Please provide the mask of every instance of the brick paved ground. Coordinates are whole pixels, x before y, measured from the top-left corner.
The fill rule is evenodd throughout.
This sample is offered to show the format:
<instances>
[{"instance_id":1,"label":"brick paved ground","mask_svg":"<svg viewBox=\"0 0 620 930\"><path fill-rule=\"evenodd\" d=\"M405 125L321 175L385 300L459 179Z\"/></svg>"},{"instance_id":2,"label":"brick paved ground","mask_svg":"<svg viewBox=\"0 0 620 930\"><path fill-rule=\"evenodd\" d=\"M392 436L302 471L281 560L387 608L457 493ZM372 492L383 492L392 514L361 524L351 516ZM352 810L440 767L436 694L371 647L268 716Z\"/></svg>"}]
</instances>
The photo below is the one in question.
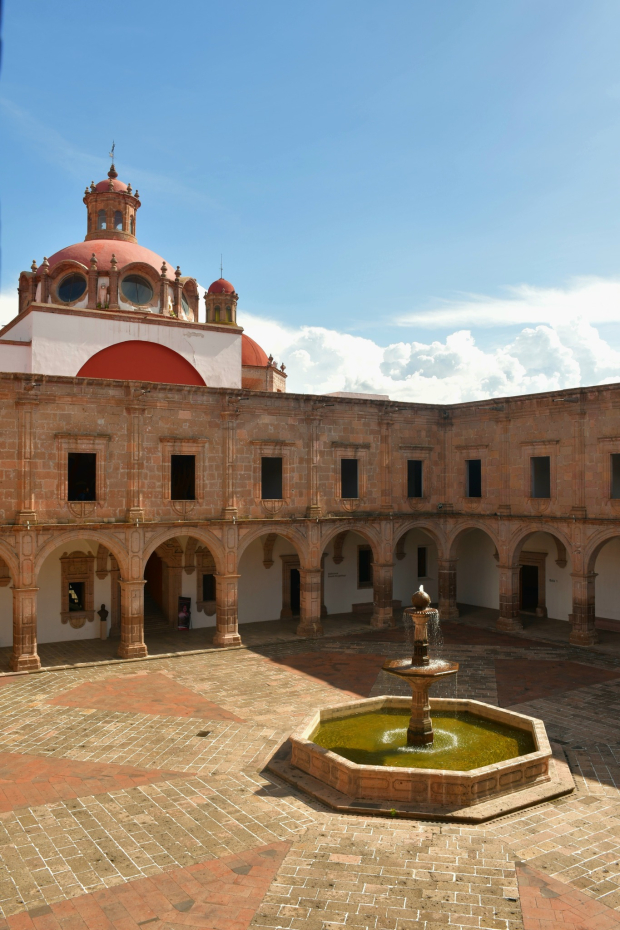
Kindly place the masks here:
<instances>
[{"instance_id":1,"label":"brick paved ground","mask_svg":"<svg viewBox=\"0 0 620 930\"><path fill-rule=\"evenodd\" d=\"M445 625L442 653L462 663L455 687L459 694L515 708L545 719L550 736L564 746L576 783L575 794L477 827L334 815L265 772L265 763L283 739L313 708L351 700L352 695L407 693L407 684L380 671L384 658L406 654L403 632L336 629L337 636L314 642L275 637L268 645L257 636L253 648L206 652L133 663L79 667L0 679L0 930L135 930L136 926L157 930L267 930L401 930L475 927L492 930L596 930L620 927L620 665L613 655L494 633L481 627L453 622ZM61 654L70 661L72 651L65 643Z\"/></svg>"}]
</instances>

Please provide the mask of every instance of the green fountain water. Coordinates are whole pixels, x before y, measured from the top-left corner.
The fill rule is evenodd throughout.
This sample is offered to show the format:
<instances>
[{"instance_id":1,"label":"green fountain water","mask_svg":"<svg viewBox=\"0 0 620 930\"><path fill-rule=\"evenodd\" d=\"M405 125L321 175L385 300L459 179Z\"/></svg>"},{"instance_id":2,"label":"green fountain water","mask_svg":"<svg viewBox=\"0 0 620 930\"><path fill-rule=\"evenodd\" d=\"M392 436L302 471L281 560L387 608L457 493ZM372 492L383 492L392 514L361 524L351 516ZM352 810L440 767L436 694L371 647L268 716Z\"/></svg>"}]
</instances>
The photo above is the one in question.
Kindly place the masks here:
<instances>
[{"instance_id":1,"label":"green fountain water","mask_svg":"<svg viewBox=\"0 0 620 930\"><path fill-rule=\"evenodd\" d=\"M467 713L440 712L431 714L434 738L432 743L417 745L408 744L407 734L410 718L407 712L384 710L323 722L310 738L313 742L358 764L465 771L507 760L535 750L534 740L529 732Z\"/></svg>"}]
</instances>

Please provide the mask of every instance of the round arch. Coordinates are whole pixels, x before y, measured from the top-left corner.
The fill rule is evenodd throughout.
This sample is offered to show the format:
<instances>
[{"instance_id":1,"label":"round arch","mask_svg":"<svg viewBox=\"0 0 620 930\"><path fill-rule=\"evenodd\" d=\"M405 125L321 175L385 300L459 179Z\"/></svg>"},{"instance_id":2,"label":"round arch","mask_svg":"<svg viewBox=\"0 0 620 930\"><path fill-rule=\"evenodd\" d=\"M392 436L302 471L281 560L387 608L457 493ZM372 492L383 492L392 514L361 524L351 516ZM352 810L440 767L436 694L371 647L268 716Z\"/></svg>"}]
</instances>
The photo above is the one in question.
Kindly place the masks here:
<instances>
[{"instance_id":1,"label":"round arch","mask_svg":"<svg viewBox=\"0 0 620 930\"><path fill-rule=\"evenodd\" d=\"M520 554L527 539L538 533L545 533L553 538L556 546L557 556L558 560L565 559L568 553L572 558L572 542L568 537L555 526L550 526L544 523L540 523L526 528L519 528L513 535L508 544L508 563L514 567L518 566Z\"/></svg>"},{"instance_id":2,"label":"round arch","mask_svg":"<svg viewBox=\"0 0 620 930\"><path fill-rule=\"evenodd\" d=\"M164 345L144 340L129 340L113 344L92 355L77 373L75 377L100 378L104 379L138 381L169 384L180 384L196 386L206 386L205 381L194 366L181 355Z\"/></svg>"},{"instance_id":3,"label":"round arch","mask_svg":"<svg viewBox=\"0 0 620 930\"><path fill-rule=\"evenodd\" d=\"M327 545L341 533L346 531L356 533L363 538L371 546L374 562L381 562L381 540L378 534L369 529L367 525L348 524L346 526L338 525L334 526L320 541L321 555L325 552Z\"/></svg>"},{"instance_id":4,"label":"round arch","mask_svg":"<svg viewBox=\"0 0 620 930\"><path fill-rule=\"evenodd\" d=\"M436 529L426 522L412 520L394 527L394 551L399 542L406 534L412 530L417 530L426 533L434 543L437 549L438 557L441 559L446 548L445 538L439 535Z\"/></svg>"},{"instance_id":5,"label":"round arch","mask_svg":"<svg viewBox=\"0 0 620 930\"><path fill-rule=\"evenodd\" d=\"M100 531L90 529L87 524L82 524L71 530L65 531L61 534L56 535L45 544L36 554L34 562L34 574L35 582L46 558L56 550L76 540L91 540L96 541L103 545L114 555L119 567L121 578L126 578L128 565L129 554L126 548L114 538Z\"/></svg>"},{"instance_id":6,"label":"round arch","mask_svg":"<svg viewBox=\"0 0 620 930\"><path fill-rule=\"evenodd\" d=\"M501 544L495 532L489 528L488 524L483 521L469 521L465 524L461 524L455 528L452 535L448 537L446 544L446 550L448 553L448 558L453 559L457 559L457 549L460 542L464 535L473 530L478 530L482 532L491 539L497 552L499 553Z\"/></svg>"},{"instance_id":7,"label":"round arch","mask_svg":"<svg viewBox=\"0 0 620 930\"><path fill-rule=\"evenodd\" d=\"M266 526L261 526L251 531L240 540L237 551L237 562L238 564L243 554L250 544L261 537L270 535L272 533L285 539L293 545L299 558L301 565L305 567L308 560L308 547L307 540L297 531L276 524L273 528Z\"/></svg>"},{"instance_id":8,"label":"round arch","mask_svg":"<svg viewBox=\"0 0 620 930\"><path fill-rule=\"evenodd\" d=\"M0 557L4 560L8 567L13 585L17 587L16 582L19 578L19 564L17 554L14 550L3 541L0 541Z\"/></svg>"},{"instance_id":9,"label":"round arch","mask_svg":"<svg viewBox=\"0 0 620 930\"><path fill-rule=\"evenodd\" d=\"M145 566L152 553L161 545L171 539L181 536L192 537L207 547L213 556L216 565L216 569L219 574L225 574L226 570L224 548L221 542L211 531L199 528L193 525L185 525L166 528L150 539L143 552L143 565Z\"/></svg>"}]
</instances>

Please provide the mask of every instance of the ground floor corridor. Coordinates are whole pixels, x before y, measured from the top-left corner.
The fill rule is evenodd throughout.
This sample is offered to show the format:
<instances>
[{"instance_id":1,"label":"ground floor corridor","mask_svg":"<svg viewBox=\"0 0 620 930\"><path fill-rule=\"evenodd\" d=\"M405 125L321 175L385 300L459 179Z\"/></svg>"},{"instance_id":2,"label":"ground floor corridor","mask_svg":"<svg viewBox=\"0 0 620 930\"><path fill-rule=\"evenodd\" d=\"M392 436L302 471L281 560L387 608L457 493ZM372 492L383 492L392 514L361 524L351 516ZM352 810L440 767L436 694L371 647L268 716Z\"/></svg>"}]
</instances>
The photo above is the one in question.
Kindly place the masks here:
<instances>
[{"instance_id":1,"label":"ground floor corridor","mask_svg":"<svg viewBox=\"0 0 620 930\"><path fill-rule=\"evenodd\" d=\"M125 662L112 662L0 677L0 930L136 930L142 928L341 930L445 930L450 927L513 930L550 930L560 927L600 930L620 927L620 666L613 637L590 649L535 638L526 628L519 635L492 630L493 616L464 609L460 620L443 622L443 654L459 662L458 694L543 718L551 740L566 753L577 790L569 796L477 826L337 815L266 772L268 758L312 709L360 697L394 692L404 685L380 670L385 659L406 654L403 627L375 630L348 617L336 618L321 640L290 636L284 621L263 625L262 643Z\"/></svg>"}]
</instances>

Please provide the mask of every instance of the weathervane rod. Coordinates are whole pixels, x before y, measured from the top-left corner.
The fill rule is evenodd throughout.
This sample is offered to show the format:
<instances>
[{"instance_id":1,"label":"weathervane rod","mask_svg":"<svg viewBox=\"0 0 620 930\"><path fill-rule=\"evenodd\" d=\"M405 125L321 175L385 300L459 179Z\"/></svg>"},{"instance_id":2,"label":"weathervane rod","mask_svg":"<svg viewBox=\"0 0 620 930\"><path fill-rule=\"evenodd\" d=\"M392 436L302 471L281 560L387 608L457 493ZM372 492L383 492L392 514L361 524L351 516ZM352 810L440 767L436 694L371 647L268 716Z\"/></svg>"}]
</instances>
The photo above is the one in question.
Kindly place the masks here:
<instances>
[{"instance_id":1,"label":"weathervane rod","mask_svg":"<svg viewBox=\"0 0 620 930\"><path fill-rule=\"evenodd\" d=\"M220 270L220 278L223 278L223 263L222 258L223 260L223 256L221 253Z\"/></svg>"},{"instance_id":2,"label":"weathervane rod","mask_svg":"<svg viewBox=\"0 0 620 930\"><path fill-rule=\"evenodd\" d=\"M109 156L112 161L114 161L115 143L113 139L113 141L110 153L109 151Z\"/></svg>"}]
</instances>

